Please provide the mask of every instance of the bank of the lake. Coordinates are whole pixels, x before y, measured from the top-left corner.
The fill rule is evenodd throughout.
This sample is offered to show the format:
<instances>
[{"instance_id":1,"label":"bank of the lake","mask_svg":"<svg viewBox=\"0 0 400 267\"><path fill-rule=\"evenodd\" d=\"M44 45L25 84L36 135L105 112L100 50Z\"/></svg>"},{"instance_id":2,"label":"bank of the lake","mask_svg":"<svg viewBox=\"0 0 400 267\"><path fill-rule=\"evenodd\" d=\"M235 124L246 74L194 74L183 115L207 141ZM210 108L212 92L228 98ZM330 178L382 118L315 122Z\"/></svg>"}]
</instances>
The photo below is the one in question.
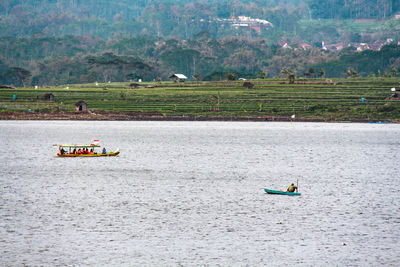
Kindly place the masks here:
<instances>
[{"instance_id":1,"label":"bank of the lake","mask_svg":"<svg viewBox=\"0 0 400 267\"><path fill-rule=\"evenodd\" d=\"M360 123L400 123L400 119L379 120L367 119L351 119L345 120L334 118L325 118L325 119L309 117L303 117L303 118L287 116L229 116L204 116L200 115L196 116L187 116L183 115L179 116L165 116L158 114L152 114L129 112L118 112L120 113L104 112L99 113L91 112L83 113L75 112L71 113L63 112L54 113L46 112L33 113L27 112L0 112L0 120L58 120L95 121L233 121L274 122L315 122Z\"/></svg>"}]
</instances>

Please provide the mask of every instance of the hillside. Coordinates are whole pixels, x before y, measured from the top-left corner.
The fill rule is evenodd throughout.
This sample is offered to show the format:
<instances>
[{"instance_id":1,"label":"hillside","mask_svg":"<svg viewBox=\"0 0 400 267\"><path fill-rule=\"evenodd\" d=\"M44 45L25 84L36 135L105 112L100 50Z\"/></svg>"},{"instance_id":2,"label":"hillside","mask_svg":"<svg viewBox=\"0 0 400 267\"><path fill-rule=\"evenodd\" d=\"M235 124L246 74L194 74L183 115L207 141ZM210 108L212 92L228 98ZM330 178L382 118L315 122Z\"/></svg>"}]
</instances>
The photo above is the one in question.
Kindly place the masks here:
<instances>
[{"instance_id":1,"label":"hillside","mask_svg":"<svg viewBox=\"0 0 400 267\"><path fill-rule=\"evenodd\" d=\"M344 77L348 68L357 69L358 74L364 76L373 75L378 76L399 75L398 55L395 48L379 51L385 45L396 45L400 39L400 20L394 17L400 9L398 0L365 0L362 5L357 0L333 0L328 2L316 0L241 0L233 1L201 0L196 1L188 0L169 1L165 0L124 0L118 1L104 0L100 1L84 0L48 0L44 1L26 0L0 1L0 84L8 84L16 86L69 84L91 82L121 82L141 79L149 81L157 79L166 80L171 73L183 73L191 79L210 80L267 77L278 77L284 69L289 70L299 77L307 76ZM378 53L380 63L365 64L369 56L376 58L374 53ZM366 49L372 48L375 52L360 54L354 51ZM289 44L283 50L283 44Z\"/></svg>"},{"instance_id":2,"label":"hillside","mask_svg":"<svg viewBox=\"0 0 400 267\"><path fill-rule=\"evenodd\" d=\"M203 31L207 31L212 37L217 39L229 36L259 37L266 38L274 43L278 43L282 37L292 39L297 38L301 41L320 41L320 33L325 40L332 35L322 28L320 32L312 36L302 37L303 33L296 31L303 26L302 20L308 21L324 19L343 20L353 20L366 19L384 21L389 20L395 14L400 11L399 1L391 0L367 0L363 1L351 0L344 1L340 0L324 1L318 0L241 0L233 1L201 0L180 0L176 1L160 0L122 0L118 1L108 0L97 1L87 0L47 0L43 1L29 0L6 0L0 2L0 36L26 37L31 36L47 36L58 37L67 35L99 37L105 39L127 37L134 37L146 35L167 38L191 39ZM224 19L238 18L239 15L268 21L272 23L273 27L263 29L260 25L247 25L238 21L230 23ZM337 40L354 31L337 25ZM376 33L384 32L384 29L377 28ZM389 32L392 37L399 33Z\"/></svg>"}]
</instances>

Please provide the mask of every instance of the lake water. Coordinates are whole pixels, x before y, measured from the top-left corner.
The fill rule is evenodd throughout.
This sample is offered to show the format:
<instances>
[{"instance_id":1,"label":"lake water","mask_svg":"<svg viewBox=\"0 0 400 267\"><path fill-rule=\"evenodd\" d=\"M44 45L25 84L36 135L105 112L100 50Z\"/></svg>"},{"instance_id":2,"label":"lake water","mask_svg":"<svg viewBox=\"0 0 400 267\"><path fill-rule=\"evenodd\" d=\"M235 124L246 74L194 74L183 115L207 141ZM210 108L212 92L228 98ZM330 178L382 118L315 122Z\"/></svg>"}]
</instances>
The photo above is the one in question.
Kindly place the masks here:
<instances>
[{"instance_id":1,"label":"lake water","mask_svg":"<svg viewBox=\"0 0 400 267\"><path fill-rule=\"evenodd\" d=\"M254 122L123 122L75 121L0 121L0 266L7 266L205 266L400 266L400 206L399 165L400 125L388 124L349 124ZM97 158L57 158L55 143L88 143L97 138L110 151L120 148L119 157ZM286 189L289 184L298 180L301 197L266 195L262 188Z\"/></svg>"}]
</instances>

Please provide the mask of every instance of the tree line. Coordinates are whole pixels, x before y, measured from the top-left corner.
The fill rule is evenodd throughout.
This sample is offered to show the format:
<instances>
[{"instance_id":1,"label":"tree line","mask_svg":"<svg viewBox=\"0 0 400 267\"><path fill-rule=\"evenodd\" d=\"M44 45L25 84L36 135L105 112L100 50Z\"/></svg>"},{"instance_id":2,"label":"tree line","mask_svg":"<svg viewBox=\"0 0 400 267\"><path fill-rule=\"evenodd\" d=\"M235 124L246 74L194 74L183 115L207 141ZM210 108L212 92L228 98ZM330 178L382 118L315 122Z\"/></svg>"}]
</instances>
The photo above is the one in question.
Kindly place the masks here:
<instances>
[{"instance_id":1,"label":"tree line","mask_svg":"<svg viewBox=\"0 0 400 267\"><path fill-rule=\"evenodd\" d=\"M52 85L111 81L118 82L140 80L148 81L157 80L167 80L171 73L182 73L194 80L219 80L245 78L255 78L276 77L280 75L289 73L297 77L344 77L349 68L356 69L360 76L379 75L385 73L400 73L400 47L395 44L385 46L379 51L367 51L356 53L350 49L345 49L341 51L326 51L315 47L305 50L298 46L291 49L285 49L277 45L271 45L262 39L249 39L238 37L228 37L217 40L203 36L199 39L192 39L184 40L149 37L126 38L114 40L104 40L99 38L77 37L72 36L39 38L33 37L27 38L5 37L0 38L0 67L0 83L18 86L41 85Z\"/></svg>"}]
</instances>

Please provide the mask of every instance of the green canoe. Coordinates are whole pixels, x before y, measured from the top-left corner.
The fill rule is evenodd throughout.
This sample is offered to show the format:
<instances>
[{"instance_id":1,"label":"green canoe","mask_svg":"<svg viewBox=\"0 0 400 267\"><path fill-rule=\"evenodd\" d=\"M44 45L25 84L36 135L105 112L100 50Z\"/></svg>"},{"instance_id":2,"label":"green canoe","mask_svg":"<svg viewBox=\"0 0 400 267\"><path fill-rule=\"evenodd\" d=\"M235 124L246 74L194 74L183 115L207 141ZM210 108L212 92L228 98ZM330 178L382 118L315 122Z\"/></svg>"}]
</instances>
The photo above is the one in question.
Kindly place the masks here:
<instances>
[{"instance_id":1,"label":"green canoe","mask_svg":"<svg viewBox=\"0 0 400 267\"><path fill-rule=\"evenodd\" d=\"M264 189L266 193L271 194L289 195L301 195L301 193L295 192L291 192L279 191L267 189Z\"/></svg>"}]
</instances>

